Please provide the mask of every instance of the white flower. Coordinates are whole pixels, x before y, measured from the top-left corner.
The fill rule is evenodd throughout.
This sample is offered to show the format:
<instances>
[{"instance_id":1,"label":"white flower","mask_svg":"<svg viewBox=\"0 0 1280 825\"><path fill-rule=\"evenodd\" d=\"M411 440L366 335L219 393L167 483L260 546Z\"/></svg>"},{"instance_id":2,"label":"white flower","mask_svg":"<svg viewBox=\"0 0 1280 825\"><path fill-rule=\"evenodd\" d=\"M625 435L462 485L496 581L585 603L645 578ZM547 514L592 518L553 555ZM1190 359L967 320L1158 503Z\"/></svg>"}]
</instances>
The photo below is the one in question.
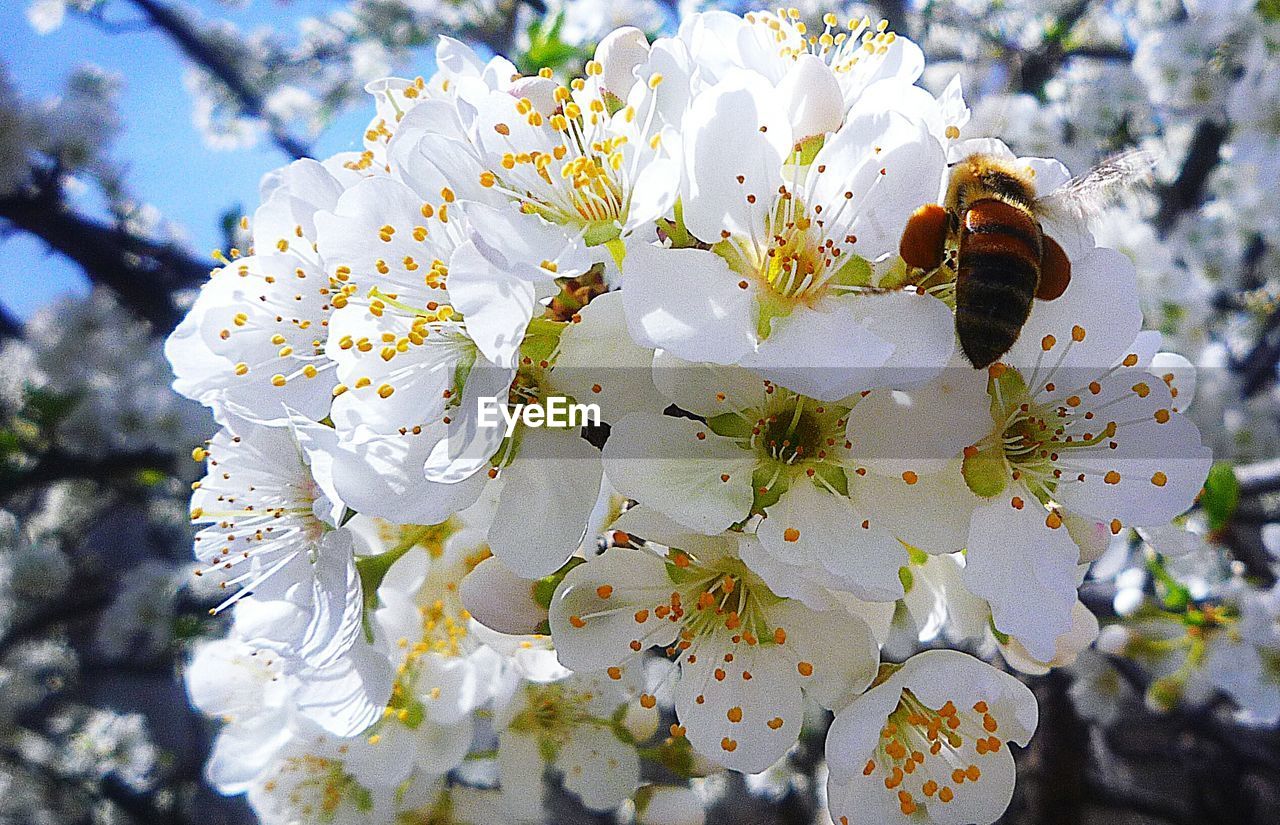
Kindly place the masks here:
<instances>
[{"instance_id":1,"label":"white flower","mask_svg":"<svg viewBox=\"0 0 1280 825\"><path fill-rule=\"evenodd\" d=\"M270 651L260 651L252 645L233 637L201 643L183 673L191 703L206 714L222 719L226 724L215 741L205 774L211 785L224 793L240 793L293 735L290 726L290 685L283 673L280 659Z\"/></svg>"},{"instance_id":2,"label":"white flower","mask_svg":"<svg viewBox=\"0 0 1280 825\"><path fill-rule=\"evenodd\" d=\"M630 537L641 536L662 545L617 546L570 571L556 591L549 614L553 640L562 663L578 671L606 670L613 679L651 647L663 648L681 665L673 687L676 710L683 732L697 751L728 767L749 772L762 771L780 758L795 742L803 722L805 694L827 707L839 707L869 683L878 662L877 647L865 622L845 612L811 610L798 601L778 597L738 557L737 544L754 540L748 536L701 537L653 513L637 509L624 514L613 526ZM840 627L841 644L826 645L824 635ZM652 706L653 696L641 696L642 705Z\"/></svg>"},{"instance_id":3,"label":"white flower","mask_svg":"<svg viewBox=\"0 0 1280 825\"><path fill-rule=\"evenodd\" d=\"M1239 599L1240 622L1238 631L1227 630L1217 644L1211 644L1205 662L1205 670L1212 682L1229 695L1240 707L1240 718L1250 724L1272 726L1280 719L1280 587L1274 587L1269 591L1246 590Z\"/></svg>"},{"instance_id":4,"label":"white flower","mask_svg":"<svg viewBox=\"0 0 1280 825\"><path fill-rule=\"evenodd\" d=\"M878 457L896 448L896 434L883 441L876 434L846 433L849 409L858 399L827 403L797 394L741 369L690 365L662 355L655 362L655 380L680 408L706 418L702 421L636 412L615 424L603 453L609 481L621 492L695 530L713 534L758 515L765 516L756 529L761 549L788 572L778 577L760 571L781 594L798 595L799 579L873 600L894 600L903 594L898 572L908 561L901 530L915 520L912 501L927 497L926 487L869 474L860 456Z\"/></svg>"},{"instance_id":5,"label":"white flower","mask_svg":"<svg viewBox=\"0 0 1280 825\"><path fill-rule=\"evenodd\" d=\"M507 439L503 427L481 424L481 403L515 404L544 403L553 395L595 402L612 415L649 396L645 353L618 332L620 309L617 298L602 294L566 322L532 317L534 290L528 285L499 298L456 281L456 266L461 260L492 269L465 234L472 217L439 175L430 183L421 175L415 181L426 195L389 178L368 179L345 192L332 215L320 215L320 249L336 278L352 280L330 325L329 345L340 380L331 413L338 443L327 448L334 456L337 484L347 502L362 512L401 522L435 523L472 504L487 486L500 502L487 532L493 551L521 575L540 576L555 571L577 547L600 488L599 454L572 429L532 429L522 425ZM460 295L476 299L476 309L460 316L455 309Z\"/></svg>"},{"instance_id":6,"label":"white flower","mask_svg":"<svg viewBox=\"0 0 1280 825\"><path fill-rule=\"evenodd\" d=\"M459 583L488 553L479 535L472 531L453 532L453 525L421 526L395 526L361 517L353 522L357 529L376 535L383 552L365 562L371 567L389 564L378 590L378 608L374 616L379 642L395 668L396 679L381 721L369 731L369 743L394 755L383 757L397 765L414 765L429 773L442 774L458 766L471 746L473 733L471 713L494 696L503 664L501 657L472 633L474 624L459 599Z\"/></svg>"},{"instance_id":7,"label":"white flower","mask_svg":"<svg viewBox=\"0 0 1280 825\"><path fill-rule=\"evenodd\" d=\"M316 420L326 415L334 383L332 364L325 354L328 319L344 284L325 275L313 246L316 238L315 213L334 207L343 185L326 167L314 161L301 160L264 181L264 202L257 212L253 226L256 254L227 263L203 286L190 313L166 341L165 352L177 376L174 387L180 393L214 408L220 420L231 406L239 416L278 422L286 405Z\"/></svg>"},{"instance_id":8,"label":"white flower","mask_svg":"<svg viewBox=\"0 0 1280 825\"><path fill-rule=\"evenodd\" d=\"M849 436L872 427L920 434L921 442L899 460L870 463L876 473L963 478L968 491L953 484L916 516L922 521L972 514L966 537L945 546L916 545L930 553L967 550L964 580L971 592L991 603L996 630L1018 637L1034 659L1053 660L1057 639L1071 628L1082 548L1093 548L1097 524L1117 534L1124 525L1163 525L1192 505L1212 459L1193 423L1178 413L1189 393L1180 391L1176 369L1149 370L1159 337L1137 334L1139 322L1131 263L1117 252L1097 248L1075 258L1075 274L1064 296L1053 302L1038 302L1012 351L987 374L956 366L931 386L907 392L872 394L849 413ZM941 424L933 417L939 409L970 410ZM962 457L953 452L962 443Z\"/></svg>"},{"instance_id":9,"label":"white flower","mask_svg":"<svg viewBox=\"0 0 1280 825\"><path fill-rule=\"evenodd\" d=\"M955 651L937 650L915 655L839 713L827 736L827 754L829 767L828 796L833 819L843 825L889 825L896 822L971 823L994 823L1008 805L1014 788L1014 760L1008 743L1025 746L1036 728L1038 715L1035 697L1023 683L977 659Z\"/></svg>"},{"instance_id":10,"label":"white flower","mask_svg":"<svg viewBox=\"0 0 1280 825\"><path fill-rule=\"evenodd\" d=\"M637 824L642 825L706 825L706 812L704 802L697 792L690 788L677 786L649 786L647 793L637 801Z\"/></svg>"},{"instance_id":11,"label":"white flower","mask_svg":"<svg viewBox=\"0 0 1280 825\"><path fill-rule=\"evenodd\" d=\"M623 295L632 336L641 344L664 349L686 360L745 365L790 388L824 400L835 400L866 388L904 380L904 374L885 367L911 367L911 380L924 380L950 356L953 345L946 306L932 297L896 292L877 293L872 264L892 252L909 213L935 196L944 168L943 151L923 123L893 111L855 110L807 164L781 111L781 94L757 75L738 71L694 99L683 126L687 189L682 200L684 224L695 238L712 247L669 248L643 243L630 243L623 265Z\"/></svg>"},{"instance_id":12,"label":"white flower","mask_svg":"<svg viewBox=\"0 0 1280 825\"><path fill-rule=\"evenodd\" d=\"M362 825L369 822L389 821L393 814L395 784L384 781L378 770L383 764L372 761L368 752L341 740L326 736L309 736L293 739L249 784L247 798L263 825L307 825L323 823L327 825Z\"/></svg>"},{"instance_id":13,"label":"white flower","mask_svg":"<svg viewBox=\"0 0 1280 825\"><path fill-rule=\"evenodd\" d=\"M817 83L792 85L797 74L811 74L813 65L821 66L833 77L838 109L849 112L869 86L885 80L906 89L920 77L924 67L923 53L913 41L888 31L887 20L873 26L868 18L848 20L844 26L833 13L823 14L821 33L810 31L795 8L783 12L757 11L738 17L719 10L690 16L681 22L680 37L689 46L702 71L717 81L738 67L762 74L770 83L797 91L821 89ZM796 101L788 101L787 108L796 107Z\"/></svg>"},{"instance_id":14,"label":"white flower","mask_svg":"<svg viewBox=\"0 0 1280 825\"><path fill-rule=\"evenodd\" d=\"M282 590L290 583L309 577L297 575L314 563L322 539L341 515L341 504L331 486L330 478L313 474L308 457L290 427L270 427L238 420L234 430L225 427L208 444L193 451L193 459L207 463L208 473L195 487L191 504L191 519L195 524L208 523L195 538L196 556L208 566L196 575L216 574L225 589L238 585L244 591L260 589L267 580L287 565L291 570L276 587Z\"/></svg>"},{"instance_id":15,"label":"white flower","mask_svg":"<svg viewBox=\"0 0 1280 825\"><path fill-rule=\"evenodd\" d=\"M635 792L640 783L639 757L629 735L613 723L617 711L634 698L640 689L631 675L618 672L616 679L599 674L575 674L557 682L541 683L525 682L495 710L495 723L499 732L498 769L505 792L541 801L544 766L549 764L563 776L566 789L579 796L588 809L600 811L614 809Z\"/></svg>"}]
</instances>

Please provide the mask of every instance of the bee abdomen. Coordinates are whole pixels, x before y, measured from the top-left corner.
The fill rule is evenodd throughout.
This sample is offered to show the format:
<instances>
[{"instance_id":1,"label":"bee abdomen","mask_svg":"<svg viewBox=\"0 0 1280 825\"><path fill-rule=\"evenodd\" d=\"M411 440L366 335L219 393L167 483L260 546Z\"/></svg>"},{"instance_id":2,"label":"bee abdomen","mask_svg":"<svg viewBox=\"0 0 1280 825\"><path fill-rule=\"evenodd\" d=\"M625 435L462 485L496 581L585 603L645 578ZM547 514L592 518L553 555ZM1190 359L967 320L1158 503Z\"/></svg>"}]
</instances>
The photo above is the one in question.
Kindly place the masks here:
<instances>
[{"instance_id":1,"label":"bee abdomen","mask_svg":"<svg viewBox=\"0 0 1280 825\"><path fill-rule=\"evenodd\" d=\"M982 200L973 204L964 217L960 241L956 301L957 305L956 326L962 349L974 367L983 368L995 362L1013 345L1030 313L1039 278L1042 243L1039 227L1026 211L997 200Z\"/></svg>"}]
</instances>

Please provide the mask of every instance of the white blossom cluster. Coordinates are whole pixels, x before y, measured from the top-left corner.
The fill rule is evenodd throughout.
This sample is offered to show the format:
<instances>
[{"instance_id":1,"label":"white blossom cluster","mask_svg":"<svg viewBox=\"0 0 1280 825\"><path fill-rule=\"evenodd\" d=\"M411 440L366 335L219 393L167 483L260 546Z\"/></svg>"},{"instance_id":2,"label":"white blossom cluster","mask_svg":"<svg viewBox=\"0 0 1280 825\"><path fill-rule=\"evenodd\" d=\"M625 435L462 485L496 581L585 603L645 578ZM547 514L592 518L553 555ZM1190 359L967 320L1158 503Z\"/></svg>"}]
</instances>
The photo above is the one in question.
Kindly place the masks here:
<instances>
[{"instance_id":1,"label":"white blossom cluster","mask_svg":"<svg viewBox=\"0 0 1280 825\"><path fill-rule=\"evenodd\" d=\"M232 633L199 648L186 677L195 704L225 722L208 773L222 791L247 793L262 822L539 821L545 767L590 809L645 808L640 761L685 750L699 768L761 773L786 757L814 707L836 714L826 740L828 805L835 822L994 822L1013 795L1012 745L1025 745L1037 727L1036 699L1018 679L980 659L947 648L881 661L896 603L902 600L925 637L993 642L1008 666L1032 674L1069 662L1097 636L1097 622L1076 596L1084 569L1125 529L1164 529L1194 502L1211 462L1183 411L1195 393L1194 369L1143 328L1134 265L1073 220L1043 216L1043 226L1071 261L1071 281L1058 299L1036 302L1014 343L989 369L973 369L955 338L961 287L946 265L922 278L899 254L912 213L945 199L956 170L991 162L1025 177L1038 202L1074 185L1061 162L1021 157L974 129L957 80L936 97L916 84L926 69L920 48L882 23L826 15L814 28L787 11L691 14L673 36L650 41L634 27L608 33L581 77L563 83L441 37L434 77L371 83L378 109L360 152L293 164L265 178L248 249L217 270L165 347L181 393L210 406L223 429L193 455L208 467L191 500L200 573L225 587ZM607 428L549 427L515 413L559 399L595 407ZM503 408L511 427L485 420L486 404Z\"/></svg>"}]
</instances>

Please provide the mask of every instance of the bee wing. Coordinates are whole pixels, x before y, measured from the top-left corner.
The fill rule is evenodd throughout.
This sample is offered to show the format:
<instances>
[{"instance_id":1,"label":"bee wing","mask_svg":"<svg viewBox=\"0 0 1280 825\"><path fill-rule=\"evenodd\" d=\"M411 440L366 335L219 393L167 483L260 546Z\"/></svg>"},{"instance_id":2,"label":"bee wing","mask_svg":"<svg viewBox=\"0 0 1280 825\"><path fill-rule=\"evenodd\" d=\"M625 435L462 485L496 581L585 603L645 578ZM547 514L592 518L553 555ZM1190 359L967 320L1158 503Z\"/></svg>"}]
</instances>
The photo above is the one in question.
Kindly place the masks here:
<instances>
[{"instance_id":1,"label":"bee wing","mask_svg":"<svg viewBox=\"0 0 1280 825\"><path fill-rule=\"evenodd\" d=\"M1106 159L1083 175L1076 177L1036 202L1037 211L1052 219L1070 222L1082 227L1086 226L1089 220L1099 214L1117 198L1125 189L1148 184L1157 157L1147 150L1135 149L1116 154Z\"/></svg>"}]
</instances>

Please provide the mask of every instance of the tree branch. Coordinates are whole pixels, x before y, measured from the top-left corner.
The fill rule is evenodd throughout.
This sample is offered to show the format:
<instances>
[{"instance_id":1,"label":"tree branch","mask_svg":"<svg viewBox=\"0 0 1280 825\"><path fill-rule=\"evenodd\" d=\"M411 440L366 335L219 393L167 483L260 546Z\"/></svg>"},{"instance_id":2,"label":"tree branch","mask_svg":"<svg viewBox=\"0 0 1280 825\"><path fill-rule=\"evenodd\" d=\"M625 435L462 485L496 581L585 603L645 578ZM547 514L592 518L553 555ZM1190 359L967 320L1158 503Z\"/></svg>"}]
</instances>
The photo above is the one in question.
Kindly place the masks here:
<instances>
[{"instance_id":1,"label":"tree branch","mask_svg":"<svg viewBox=\"0 0 1280 825\"><path fill-rule=\"evenodd\" d=\"M186 56L219 81L233 96L241 109L248 115L262 120L267 124L273 140L280 149L295 159L309 156L309 147L288 133L281 122L267 111L263 94L238 66L204 37L184 16L172 7L158 0L130 0L151 21L174 40Z\"/></svg>"},{"instance_id":2,"label":"tree branch","mask_svg":"<svg viewBox=\"0 0 1280 825\"><path fill-rule=\"evenodd\" d=\"M1164 237L1173 229L1182 213L1199 206L1209 176L1219 161L1221 148L1229 132L1228 125L1206 117L1197 127L1188 152L1178 176L1172 184L1161 188L1160 195L1160 206L1154 221L1159 234Z\"/></svg>"},{"instance_id":3,"label":"tree branch","mask_svg":"<svg viewBox=\"0 0 1280 825\"><path fill-rule=\"evenodd\" d=\"M56 187L50 186L33 193L18 193L0 199L0 218L17 228L39 237L51 248L79 264L91 281L115 291L124 304L151 323L158 334L165 334L175 326L183 314L173 301L173 291L198 285L208 278L211 267L177 246L141 237L122 228L79 215L66 208Z\"/></svg>"},{"instance_id":4,"label":"tree branch","mask_svg":"<svg viewBox=\"0 0 1280 825\"><path fill-rule=\"evenodd\" d=\"M110 481L144 470L155 470L166 473L174 472L175 457L169 452L149 451L109 454L99 457L88 455L72 455L57 449L41 455L33 465L0 473L0 501L4 501L13 494L27 488L70 479L87 479Z\"/></svg>"},{"instance_id":5,"label":"tree branch","mask_svg":"<svg viewBox=\"0 0 1280 825\"><path fill-rule=\"evenodd\" d=\"M0 303L0 342L9 339L21 338L23 335L23 324L13 315L9 309Z\"/></svg>"}]
</instances>

